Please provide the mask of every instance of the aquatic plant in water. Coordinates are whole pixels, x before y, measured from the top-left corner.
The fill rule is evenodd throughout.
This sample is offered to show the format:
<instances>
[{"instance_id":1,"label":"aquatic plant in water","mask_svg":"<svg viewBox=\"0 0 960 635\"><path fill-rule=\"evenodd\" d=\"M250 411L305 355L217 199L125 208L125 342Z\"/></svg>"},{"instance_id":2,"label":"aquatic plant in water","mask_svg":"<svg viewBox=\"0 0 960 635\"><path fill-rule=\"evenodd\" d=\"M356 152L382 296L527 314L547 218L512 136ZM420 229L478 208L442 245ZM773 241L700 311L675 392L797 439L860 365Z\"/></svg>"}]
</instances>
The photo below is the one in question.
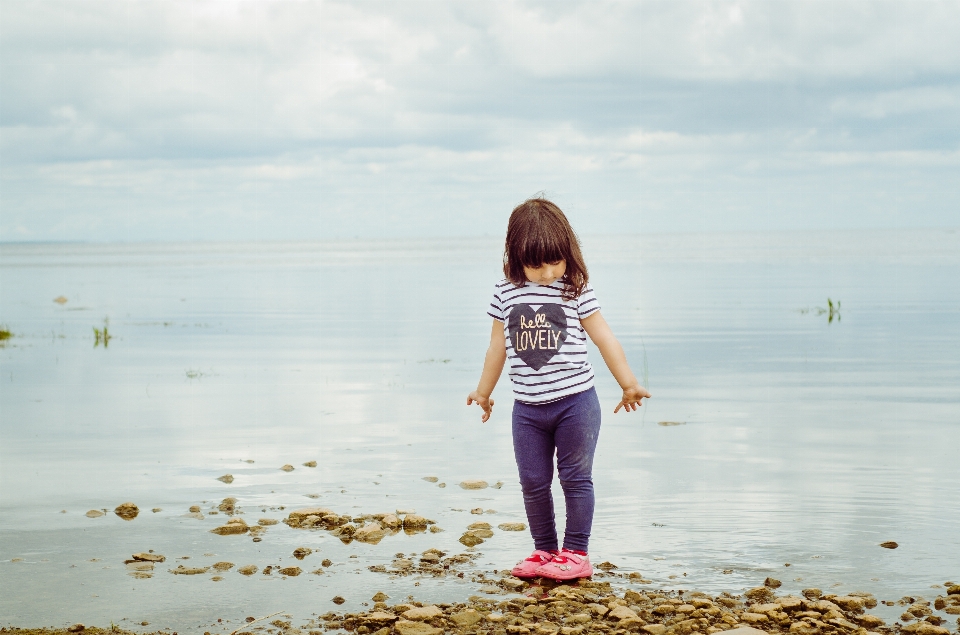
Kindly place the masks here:
<instances>
[{"instance_id":1,"label":"aquatic plant in water","mask_svg":"<svg viewBox=\"0 0 960 635\"><path fill-rule=\"evenodd\" d=\"M99 330L97 327L93 327L95 338L95 348L99 346L102 342L104 348L108 347L109 341L112 337L109 333L108 326L109 328L109 318L105 318L103 328Z\"/></svg>"},{"instance_id":2,"label":"aquatic plant in water","mask_svg":"<svg viewBox=\"0 0 960 635\"><path fill-rule=\"evenodd\" d=\"M5 326L0 326L0 341L4 341L11 338L13 335L11 331Z\"/></svg>"},{"instance_id":3,"label":"aquatic plant in water","mask_svg":"<svg viewBox=\"0 0 960 635\"><path fill-rule=\"evenodd\" d=\"M819 316L822 315L828 315L828 323L832 323L835 319L839 322L841 318L840 312L841 304L839 300L834 304L831 298L828 297L827 302L827 308L819 307L814 307L813 311ZM812 311L809 308L799 309L800 314L806 314Z\"/></svg>"}]
</instances>

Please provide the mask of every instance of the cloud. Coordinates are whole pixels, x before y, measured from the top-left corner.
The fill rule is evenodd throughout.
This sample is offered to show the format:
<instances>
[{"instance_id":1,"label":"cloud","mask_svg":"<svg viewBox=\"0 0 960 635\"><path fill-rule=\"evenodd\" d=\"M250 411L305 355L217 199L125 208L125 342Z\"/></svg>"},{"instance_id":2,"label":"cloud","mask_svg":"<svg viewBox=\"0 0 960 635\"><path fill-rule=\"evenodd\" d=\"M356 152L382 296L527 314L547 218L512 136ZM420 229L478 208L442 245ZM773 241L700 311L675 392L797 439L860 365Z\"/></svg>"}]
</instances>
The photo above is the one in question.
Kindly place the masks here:
<instances>
[{"instance_id":1,"label":"cloud","mask_svg":"<svg viewBox=\"0 0 960 635\"><path fill-rule=\"evenodd\" d=\"M950 223L960 197L953 179L960 139L954 116L960 96L960 6L952 2L703 1L583 2L265 2L51 2L5 4L0 27L0 238L233 238L292 237L495 233L511 205L542 189L589 213L586 231L609 231L609 225L666 230L753 227L758 221L780 226L876 226ZM908 214L893 199L886 210L816 197L844 183L868 197L896 183L904 200L924 202L922 211ZM808 213L788 204L772 214L756 192L798 192L805 202L829 211ZM694 199L718 191L716 209Z\"/></svg>"}]
</instances>

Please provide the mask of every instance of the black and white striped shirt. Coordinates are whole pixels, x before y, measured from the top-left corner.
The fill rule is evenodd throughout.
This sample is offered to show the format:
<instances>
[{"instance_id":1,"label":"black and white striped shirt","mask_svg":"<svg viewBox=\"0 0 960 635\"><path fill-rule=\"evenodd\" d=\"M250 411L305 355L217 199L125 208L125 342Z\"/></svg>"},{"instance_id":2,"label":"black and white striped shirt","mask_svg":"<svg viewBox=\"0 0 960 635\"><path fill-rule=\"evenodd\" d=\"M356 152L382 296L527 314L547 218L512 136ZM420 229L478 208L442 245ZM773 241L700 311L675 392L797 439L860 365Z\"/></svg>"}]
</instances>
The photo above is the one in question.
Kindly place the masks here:
<instances>
[{"instance_id":1,"label":"black and white striped shirt","mask_svg":"<svg viewBox=\"0 0 960 635\"><path fill-rule=\"evenodd\" d=\"M503 322L510 373L516 400L528 403L545 403L590 389L594 384L594 373L588 358L586 343L587 336L580 321L601 308L589 283L578 298L568 301L562 299L563 283L559 280L548 286L528 282L522 287L517 287L507 279L502 279L496 286L488 314L496 320Z\"/></svg>"}]
</instances>

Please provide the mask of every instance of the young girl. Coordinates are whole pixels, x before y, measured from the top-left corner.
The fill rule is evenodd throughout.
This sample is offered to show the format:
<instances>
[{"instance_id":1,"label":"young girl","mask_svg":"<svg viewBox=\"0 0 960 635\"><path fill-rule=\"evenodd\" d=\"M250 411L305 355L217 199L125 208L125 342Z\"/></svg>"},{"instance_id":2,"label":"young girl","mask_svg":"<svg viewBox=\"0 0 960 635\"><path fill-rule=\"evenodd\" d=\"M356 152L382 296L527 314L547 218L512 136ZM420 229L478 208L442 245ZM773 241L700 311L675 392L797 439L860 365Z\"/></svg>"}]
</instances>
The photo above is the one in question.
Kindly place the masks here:
<instances>
[{"instance_id":1,"label":"young girl","mask_svg":"<svg viewBox=\"0 0 960 635\"><path fill-rule=\"evenodd\" d=\"M650 393L640 385L630 369L623 350L600 313L600 306L590 286L578 239L562 211L550 201L536 197L514 208L508 223L504 257L504 279L497 283L488 313L493 319L491 338L478 387L467 397L467 405L478 404L483 410L481 421L488 421L495 401L490 397L508 358L515 397L512 419L513 440L526 512L536 551L511 571L519 578L547 577L560 580L590 577L593 571L587 554L594 509L592 466L601 422L599 402L594 387L594 374L587 355L586 334L590 337L624 392L615 410L635 411ZM554 452L567 511L563 550L559 551L551 489Z\"/></svg>"}]
</instances>

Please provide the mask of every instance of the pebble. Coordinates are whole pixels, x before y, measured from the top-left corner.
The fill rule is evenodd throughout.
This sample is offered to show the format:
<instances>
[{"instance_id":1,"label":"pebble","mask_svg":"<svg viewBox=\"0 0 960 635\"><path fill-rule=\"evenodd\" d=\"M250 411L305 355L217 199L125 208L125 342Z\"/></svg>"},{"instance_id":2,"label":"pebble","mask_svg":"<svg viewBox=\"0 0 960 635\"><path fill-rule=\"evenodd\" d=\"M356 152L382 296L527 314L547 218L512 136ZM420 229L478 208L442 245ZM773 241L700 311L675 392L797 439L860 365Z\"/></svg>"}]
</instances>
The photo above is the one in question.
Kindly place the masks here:
<instances>
[{"instance_id":1,"label":"pebble","mask_svg":"<svg viewBox=\"0 0 960 635\"><path fill-rule=\"evenodd\" d=\"M301 575L302 571L299 567L295 566L279 568L279 573L286 576L290 576L295 577Z\"/></svg>"},{"instance_id":2,"label":"pebble","mask_svg":"<svg viewBox=\"0 0 960 635\"><path fill-rule=\"evenodd\" d=\"M197 513L202 511L199 505L194 505L189 508L189 512L193 513Z\"/></svg>"},{"instance_id":3,"label":"pebble","mask_svg":"<svg viewBox=\"0 0 960 635\"><path fill-rule=\"evenodd\" d=\"M421 478L423 480L431 483L435 483L439 481L439 478L435 476L426 476Z\"/></svg>"},{"instance_id":4,"label":"pebble","mask_svg":"<svg viewBox=\"0 0 960 635\"><path fill-rule=\"evenodd\" d=\"M302 464L304 467L313 468L317 467L317 461L313 460L306 462Z\"/></svg>"},{"instance_id":5,"label":"pebble","mask_svg":"<svg viewBox=\"0 0 960 635\"><path fill-rule=\"evenodd\" d=\"M226 571L234 567L234 563L223 561L213 563L212 568L218 571Z\"/></svg>"},{"instance_id":6,"label":"pebble","mask_svg":"<svg viewBox=\"0 0 960 635\"><path fill-rule=\"evenodd\" d=\"M247 576L255 574L258 570L258 566L250 564L252 565L246 565L242 566L237 569L238 573Z\"/></svg>"},{"instance_id":7,"label":"pebble","mask_svg":"<svg viewBox=\"0 0 960 635\"><path fill-rule=\"evenodd\" d=\"M290 464L286 464L282 466L281 465L280 469L286 472L290 472L294 471L295 468L291 465Z\"/></svg>"},{"instance_id":8,"label":"pebble","mask_svg":"<svg viewBox=\"0 0 960 635\"><path fill-rule=\"evenodd\" d=\"M471 490L475 490L484 489L488 487L488 482L481 480L465 480L460 483L460 487L464 489Z\"/></svg>"},{"instance_id":9,"label":"pebble","mask_svg":"<svg viewBox=\"0 0 960 635\"><path fill-rule=\"evenodd\" d=\"M476 522L469 525L467 529L470 530L483 529L490 530L492 526L488 523L484 522Z\"/></svg>"},{"instance_id":10,"label":"pebble","mask_svg":"<svg viewBox=\"0 0 960 635\"><path fill-rule=\"evenodd\" d=\"M893 541L888 541L886 542L880 543L879 546L880 546L887 549L896 549L900 546L897 542Z\"/></svg>"},{"instance_id":11,"label":"pebble","mask_svg":"<svg viewBox=\"0 0 960 635\"><path fill-rule=\"evenodd\" d=\"M403 529L425 529L428 524L426 518L412 513L405 514L403 521Z\"/></svg>"},{"instance_id":12,"label":"pebble","mask_svg":"<svg viewBox=\"0 0 960 635\"><path fill-rule=\"evenodd\" d=\"M209 569L209 567L185 567L181 564L175 569L168 570L172 573L179 575L196 575L206 573Z\"/></svg>"},{"instance_id":13,"label":"pebble","mask_svg":"<svg viewBox=\"0 0 960 635\"><path fill-rule=\"evenodd\" d=\"M94 518L101 517L105 515L103 511L97 510L88 510L85 515L90 518Z\"/></svg>"},{"instance_id":14,"label":"pebble","mask_svg":"<svg viewBox=\"0 0 960 635\"><path fill-rule=\"evenodd\" d=\"M162 554L148 553L135 553L131 556L133 560L146 562L159 563L163 562L167 559Z\"/></svg>"},{"instance_id":15,"label":"pebble","mask_svg":"<svg viewBox=\"0 0 960 635\"><path fill-rule=\"evenodd\" d=\"M472 532L466 532L460 537L459 542L463 544L468 547L473 547L480 544L484 542L482 538L476 535Z\"/></svg>"},{"instance_id":16,"label":"pebble","mask_svg":"<svg viewBox=\"0 0 960 635\"><path fill-rule=\"evenodd\" d=\"M218 510L222 512L230 514L234 513L237 503L237 499L232 497L224 498L218 506Z\"/></svg>"},{"instance_id":17,"label":"pebble","mask_svg":"<svg viewBox=\"0 0 960 635\"><path fill-rule=\"evenodd\" d=\"M117 506L114 511L116 515L126 521L130 521L136 518L140 511L136 504L128 501Z\"/></svg>"},{"instance_id":18,"label":"pebble","mask_svg":"<svg viewBox=\"0 0 960 635\"><path fill-rule=\"evenodd\" d=\"M386 534L382 526L377 522L369 522L355 531L353 535L353 539L362 542L373 544L377 544Z\"/></svg>"},{"instance_id":19,"label":"pebble","mask_svg":"<svg viewBox=\"0 0 960 635\"><path fill-rule=\"evenodd\" d=\"M498 528L504 531L522 531L526 530L526 526L524 523L514 522L510 522L506 523L502 523L498 525Z\"/></svg>"},{"instance_id":20,"label":"pebble","mask_svg":"<svg viewBox=\"0 0 960 635\"><path fill-rule=\"evenodd\" d=\"M279 521L275 519L267 518L262 518L257 521L259 526L270 526L277 525Z\"/></svg>"},{"instance_id":21,"label":"pebble","mask_svg":"<svg viewBox=\"0 0 960 635\"><path fill-rule=\"evenodd\" d=\"M314 552L311 548L303 547L298 547L293 551L293 555L297 560L302 560Z\"/></svg>"},{"instance_id":22,"label":"pebble","mask_svg":"<svg viewBox=\"0 0 960 635\"><path fill-rule=\"evenodd\" d=\"M778 588L782 586L782 582L776 579L769 577L767 577L764 582L764 586L768 588L774 589Z\"/></svg>"},{"instance_id":23,"label":"pebble","mask_svg":"<svg viewBox=\"0 0 960 635\"><path fill-rule=\"evenodd\" d=\"M331 601L336 604L341 605L347 601L342 597L340 596L335 596Z\"/></svg>"},{"instance_id":24,"label":"pebble","mask_svg":"<svg viewBox=\"0 0 960 635\"><path fill-rule=\"evenodd\" d=\"M225 474L215 479L222 482L228 484L233 483L234 479L233 475L229 474Z\"/></svg>"},{"instance_id":25,"label":"pebble","mask_svg":"<svg viewBox=\"0 0 960 635\"><path fill-rule=\"evenodd\" d=\"M152 508L151 511L153 513L158 513L164 510L161 509L163 508Z\"/></svg>"}]
</instances>

